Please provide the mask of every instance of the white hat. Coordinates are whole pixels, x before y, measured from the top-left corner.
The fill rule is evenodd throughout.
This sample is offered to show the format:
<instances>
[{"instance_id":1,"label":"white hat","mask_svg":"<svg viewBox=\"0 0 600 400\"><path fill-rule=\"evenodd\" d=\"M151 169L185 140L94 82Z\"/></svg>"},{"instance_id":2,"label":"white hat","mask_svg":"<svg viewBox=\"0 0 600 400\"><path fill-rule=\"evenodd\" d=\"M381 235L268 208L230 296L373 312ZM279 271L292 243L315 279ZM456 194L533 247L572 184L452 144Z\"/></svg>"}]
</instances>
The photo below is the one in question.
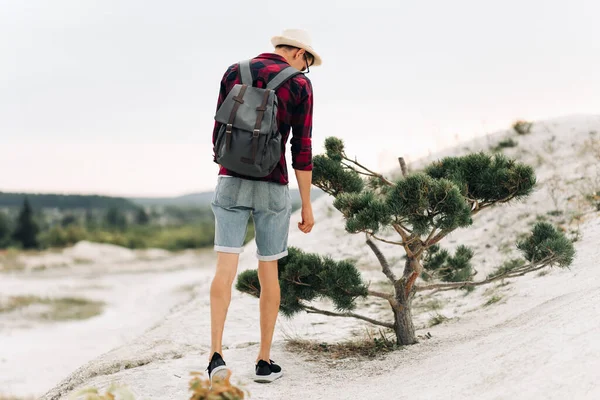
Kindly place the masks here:
<instances>
[{"instance_id":1,"label":"white hat","mask_svg":"<svg viewBox=\"0 0 600 400\"><path fill-rule=\"evenodd\" d=\"M275 47L279 45L286 45L296 47L302 49L311 54L314 58L314 62L312 66L318 66L322 64L322 59L312 47L311 44L311 39L309 35L306 31L298 29L288 29L283 31L282 35L278 36L274 36L271 40L271 42Z\"/></svg>"}]
</instances>

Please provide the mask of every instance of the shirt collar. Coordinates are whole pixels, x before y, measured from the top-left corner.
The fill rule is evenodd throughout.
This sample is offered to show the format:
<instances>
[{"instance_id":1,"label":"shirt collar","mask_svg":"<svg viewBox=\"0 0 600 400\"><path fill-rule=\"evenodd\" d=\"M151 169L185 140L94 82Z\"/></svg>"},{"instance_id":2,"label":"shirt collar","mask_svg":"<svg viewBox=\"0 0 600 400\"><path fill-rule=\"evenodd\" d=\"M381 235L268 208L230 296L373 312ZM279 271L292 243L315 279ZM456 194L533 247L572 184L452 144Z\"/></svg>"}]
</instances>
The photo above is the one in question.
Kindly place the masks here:
<instances>
[{"instance_id":1,"label":"shirt collar","mask_svg":"<svg viewBox=\"0 0 600 400\"><path fill-rule=\"evenodd\" d=\"M285 59L285 58L277 54L273 53L263 53L258 56L257 57L257 58L270 59L280 61L285 63L289 65L289 64Z\"/></svg>"}]
</instances>

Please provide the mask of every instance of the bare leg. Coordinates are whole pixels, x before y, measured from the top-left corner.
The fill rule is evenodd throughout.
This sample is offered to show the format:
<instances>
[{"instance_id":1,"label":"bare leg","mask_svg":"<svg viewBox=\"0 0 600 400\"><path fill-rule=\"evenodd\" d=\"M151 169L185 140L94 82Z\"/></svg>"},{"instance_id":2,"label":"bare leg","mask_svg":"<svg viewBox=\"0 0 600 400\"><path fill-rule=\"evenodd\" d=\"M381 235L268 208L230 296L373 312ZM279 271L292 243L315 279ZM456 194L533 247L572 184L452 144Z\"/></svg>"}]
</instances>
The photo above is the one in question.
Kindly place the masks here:
<instances>
[{"instance_id":1,"label":"bare leg","mask_svg":"<svg viewBox=\"0 0 600 400\"><path fill-rule=\"evenodd\" d=\"M211 321L211 351L209 355L209 360L215 352L223 355L222 348L222 338L227 314L231 299L231 288L236 275L239 258L239 254L217 252L217 265L215 275L213 279L210 291Z\"/></svg>"},{"instance_id":2,"label":"bare leg","mask_svg":"<svg viewBox=\"0 0 600 400\"><path fill-rule=\"evenodd\" d=\"M280 288L278 278L278 261L259 261L258 275L261 287L260 300L260 314L261 344L257 362L262 359L268 363L270 359L270 352L273 336L275 326L279 310L280 302Z\"/></svg>"}]
</instances>

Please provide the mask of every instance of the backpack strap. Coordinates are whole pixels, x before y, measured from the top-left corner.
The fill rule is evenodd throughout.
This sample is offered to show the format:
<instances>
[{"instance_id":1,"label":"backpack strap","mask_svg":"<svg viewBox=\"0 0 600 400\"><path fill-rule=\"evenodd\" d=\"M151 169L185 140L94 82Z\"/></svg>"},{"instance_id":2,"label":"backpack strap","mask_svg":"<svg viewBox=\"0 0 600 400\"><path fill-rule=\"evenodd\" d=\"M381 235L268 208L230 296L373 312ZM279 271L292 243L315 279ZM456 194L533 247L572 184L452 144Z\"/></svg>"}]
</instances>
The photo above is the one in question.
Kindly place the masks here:
<instances>
[{"instance_id":1,"label":"backpack strap","mask_svg":"<svg viewBox=\"0 0 600 400\"><path fill-rule=\"evenodd\" d=\"M265 112L267 109L267 105L270 94L270 90L265 90L263 97L262 105L256 108L257 112L257 117L255 125L253 132L252 147L252 165L255 162L258 148L258 141L259 135Z\"/></svg>"},{"instance_id":2,"label":"backpack strap","mask_svg":"<svg viewBox=\"0 0 600 400\"><path fill-rule=\"evenodd\" d=\"M226 148L228 151L231 147L231 141L233 124L238 110L241 104L245 103L243 99L245 93L248 86L245 84L241 86L240 91L237 96L232 97L235 103L233 107L227 124L226 125Z\"/></svg>"},{"instance_id":3,"label":"backpack strap","mask_svg":"<svg viewBox=\"0 0 600 400\"><path fill-rule=\"evenodd\" d=\"M249 85L247 86L252 86L253 80L252 81L252 76L250 68L250 60L246 60L239 63L241 80L242 84Z\"/></svg>"},{"instance_id":4,"label":"backpack strap","mask_svg":"<svg viewBox=\"0 0 600 400\"><path fill-rule=\"evenodd\" d=\"M280 72L273 78L268 83L266 88L272 90L276 90L284 83L289 79L301 73L299 70L290 66Z\"/></svg>"}]
</instances>

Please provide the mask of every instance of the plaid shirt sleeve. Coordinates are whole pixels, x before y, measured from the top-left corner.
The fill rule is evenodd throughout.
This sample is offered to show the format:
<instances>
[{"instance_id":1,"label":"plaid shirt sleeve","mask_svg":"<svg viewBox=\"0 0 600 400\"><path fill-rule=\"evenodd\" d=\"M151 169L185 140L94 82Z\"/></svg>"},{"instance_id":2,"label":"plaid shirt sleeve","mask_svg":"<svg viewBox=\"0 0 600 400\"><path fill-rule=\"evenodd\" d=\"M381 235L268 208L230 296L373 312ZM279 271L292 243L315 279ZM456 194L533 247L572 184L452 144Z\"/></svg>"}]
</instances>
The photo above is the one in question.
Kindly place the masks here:
<instances>
[{"instance_id":1,"label":"plaid shirt sleeve","mask_svg":"<svg viewBox=\"0 0 600 400\"><path fill-rule=\"evenodd\" d=\"M228 68L223 77L220 84L220 89L216 109L218 110L224 101L229 91L233 85L232 84L236 78L235 67L237 66L233 65ZM213 131L212 144L213 142L213 162L217 163L215 150L214 147L216 143L217 136L220 124L215 120Z\"/></svg>"},{"instance_id":2,"label":"plaid shirt sleeve","mask_svg":"<svg viewBox=\"0 0 600 400\"><path fill-rule=\"evenodd\" d=\"M292 121L292 137L290 141L291 145L292 161L292 166L295 170L312 171L312 130L313 108L313 94L311 82L307 78L300 92L300 101L293 112Z\"/></svg>"}]
</instances>

